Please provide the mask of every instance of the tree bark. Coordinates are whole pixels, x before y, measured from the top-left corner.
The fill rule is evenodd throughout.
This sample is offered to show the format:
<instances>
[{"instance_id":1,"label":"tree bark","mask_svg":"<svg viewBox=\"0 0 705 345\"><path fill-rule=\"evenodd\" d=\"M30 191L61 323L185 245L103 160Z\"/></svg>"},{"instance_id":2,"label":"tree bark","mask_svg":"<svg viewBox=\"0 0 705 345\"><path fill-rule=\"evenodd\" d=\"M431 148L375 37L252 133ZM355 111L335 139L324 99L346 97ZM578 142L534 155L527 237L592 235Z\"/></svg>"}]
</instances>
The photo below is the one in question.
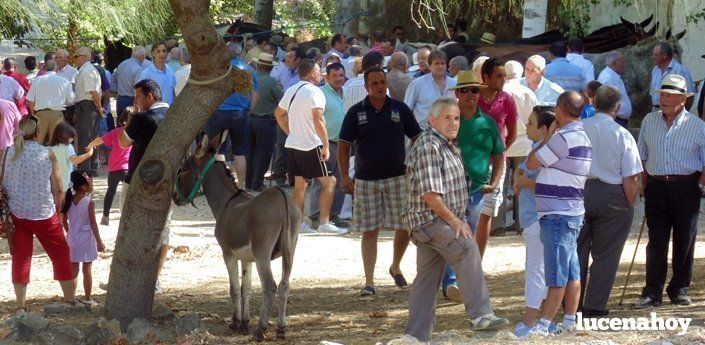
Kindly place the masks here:
<instances>
[{"instance_id":1,"label":"tree bark","mask_svg":"<svg viewBox=\"0 0 705 345\"><path fill-rule=\"evenodd\" d=\"M546 30L546 24L548 8L548 0L525 0L523 7L524 16L523 17L523 21L522 38L526 38L538 35L544 33Z\"/></svg>"},{"instance_id":2,"label":"tree bark","mask_svg":"<svg viewBox=\"0 0 705 345\"><path fill-rule=\"evenodd\" d=\"M268 30L271 30L274 11L274 0L255 0L253 13L255 22L263 27Z\"/></svg>"},{"instance_id":3,"label":"tree bark","mask_svg":"<svg viewBox=\"0 0 705 345\"><path fill-rule=\"evenodd\" d=\"M151 316L162 235L171 203L173 180L188 146L220 103L235 90L247 92L252 82L249 73L234 68L225 78L207 85L188 84L169 110L164 121L159 127L132 179L121 218L110 273L106 307L107 317L119 320L124 331L134 318L143 318L149 320ZM169 0L177 22L182 32L192 60L191 79L202 81L212 80L227 73L229 66L226 46L216 32L209 15L210 0Z\"/></svg>"}]
</instances>

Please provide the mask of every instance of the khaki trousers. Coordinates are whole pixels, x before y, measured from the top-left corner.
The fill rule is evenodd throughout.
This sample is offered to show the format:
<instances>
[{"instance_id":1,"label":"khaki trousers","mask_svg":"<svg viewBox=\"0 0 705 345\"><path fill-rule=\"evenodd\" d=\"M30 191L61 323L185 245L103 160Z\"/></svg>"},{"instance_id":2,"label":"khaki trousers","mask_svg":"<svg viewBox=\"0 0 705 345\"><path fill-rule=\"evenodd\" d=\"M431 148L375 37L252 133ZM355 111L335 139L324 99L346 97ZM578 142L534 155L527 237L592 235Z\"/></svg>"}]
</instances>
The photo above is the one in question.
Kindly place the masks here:
<instances>
[{"instance_id":1,"label":"khaki trousers","mask_svg":"<svg viewBox=\"0 0 705 345\"><path fill-rule=\"evenodd\" d=\"M492 313L487 285L483 274L478 246L473 239L455 238L455 233L448 224L438 218L434 221L415 228L411 233L411 240L417 247L417 274L412 286L409 299L409 317L405 333L425 342L430 340L435 320L436 296L444 274L446 263L450 265L456 273L458 286L461 293L467 316L472 319Z\"/></svg>"},{"instance_id":2,"label":"khaki trousers","mask_svg":"<svg viewBox=\"0 0 705 345\"><path fill-rule=\"evenodd\" d=\"M39 121L38 123L37 142L43 145L47 145L51 139L53 135L55 127L60 123L64 121L63 112L49 109L38 111L35 114Z\"/></svg>"}]
</instances>

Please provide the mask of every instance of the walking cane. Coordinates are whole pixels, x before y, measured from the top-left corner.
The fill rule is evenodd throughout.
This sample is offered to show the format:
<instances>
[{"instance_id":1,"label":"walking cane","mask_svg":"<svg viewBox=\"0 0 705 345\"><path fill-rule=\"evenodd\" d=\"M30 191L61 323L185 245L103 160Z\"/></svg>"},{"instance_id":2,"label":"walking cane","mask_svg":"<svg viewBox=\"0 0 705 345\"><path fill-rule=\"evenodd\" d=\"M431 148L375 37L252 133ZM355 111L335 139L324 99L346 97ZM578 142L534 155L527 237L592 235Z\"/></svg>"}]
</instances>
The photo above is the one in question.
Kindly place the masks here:
<instances>
[{"instance_id":1,"label":"walking cane","mask_svg":"<svg viewBox=\"0 0 705 345\"><path fill-rule=\"evenodd\" d=\"M622 306L623 301L629 281L631 272L633 267L639 244L645 227L646 221L646 216L644 216L641 226L634 252L628 271L625 283L621 297L620 296L619 306Z\"/></svg>"}]
</instances>

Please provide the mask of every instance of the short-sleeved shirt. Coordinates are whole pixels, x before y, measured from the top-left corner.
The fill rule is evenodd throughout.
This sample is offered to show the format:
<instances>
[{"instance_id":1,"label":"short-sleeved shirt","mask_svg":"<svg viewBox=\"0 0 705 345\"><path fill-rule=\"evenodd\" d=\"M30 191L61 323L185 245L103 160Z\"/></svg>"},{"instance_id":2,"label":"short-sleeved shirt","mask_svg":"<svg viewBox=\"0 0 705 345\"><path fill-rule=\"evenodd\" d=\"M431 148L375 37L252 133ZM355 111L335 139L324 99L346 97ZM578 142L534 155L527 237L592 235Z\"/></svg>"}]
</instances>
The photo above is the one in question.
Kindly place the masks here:
<instances>
[{"instance_id":1,"label":"short-sleeved shirt","mask_svg":"<svg viewBox=\"0 0 705 345\"><path fill-rule=\"evenodd\" d=\"M489 105L480 95L478 102L478 107L487 115L494 119L498 126L504 144L506 145L506 138L508 134L507 124L514 123L518 120L518 114L515 102L512 96L508 93L503 91L499 91L494 100Z\"/></svg>"},{"instance_id":2,"label":"short-sleeved shirt","mask_svg":"<svg viewBox=\"0 0 705 345\"><path fill-rule=\"evenodd\" d=\"M536 203L536 209L540 217L549 214L559 214L573 216L584 214L584 187L590 169L592 158L591 142L583 129L583 123L579 121L572 121L559 129L544 146L534 153L542 165L537 176L535 193Z\"/></svg>"},{"instance_id":3,"label":"short-sleeved shirt","mask_svg":"<svg viewBox=\"0 0 705 345\"><path fill-rule=\"evenodd\" d=\"M245 111L250 109L250 102L251 102L249 94L241 94L237 92L233 92L230 96L228 96L224 102L220 105L218 109L224 111ZM230 61L232 66L243 70L247 70L251 75L253 79L253 91L258 91L258 79L253 68L242 61L238 59L233 59Z\"/></svg>"},{"instance_id":4,"label":"short-sleeved shirt","mask_svg":"<svg viewBox=\"0 0 705 345\"><path fill-rule=\"evenodd\" d=\"M478 191L488 182L490 161L491 157L497 155L501 154L506 150L496 122L490 117L486 115L478 107L478 113L473 116L468 120L465 116L460 116L460 126L458 136L458 142L466 171L471 181L471 193Z\"/></svg>"},{"instance_id":5,"label":"short-sleeved shirt","mask_svg":"<svg viewBox=\"0 0 705 345\"><path fill-rule=\"evenodd\" d=\"M583 123L584 129L591 143L593 155L589 174L589 178L595 178L609 184L618 185L622 184L622 179L642 172L643 169L636 141L629 131L628 131L619 124L609 115L602 113L598 113L593 117L586 119Z\"/></svg>"},{"instance_id":6,"label":"short-sleeved shirt","mask_svg":"<svg viewBox=\"0 0 705 345\"><path fill-rule=\"evenodd\" d=\"M10 147L6 153L8 155L6 163L3 185L7 192L9 208L12 214L17 217L30 220L44 220L50 218L57 212L51 188L52 164L49 155L50 149L41 145L34 141L26 141L24 149L20 157L14 160L15 146Z\"/></svg>"},{"instance_id":7,"label":"short-sleeved shirt","mask_svg":"<svg viewBox=\"0 0 705 345\"><path fill-rule=\"evenodd\" d=\"M587 119L592 117L595 116L596 112L596 111L593 105L591 104L586 104L583 108L580 117L582 119Z\"/></svg>"},{"instance_id":8,"label":"short-sleeved shirt","mask_svg":"<svg viewBox=\"0 0 705 345\"><path fill-rule=\"evenodd\" d=\"M158 85L162 94L162 101L169 105L173 104L175 96L175 91L176 79L174 73L171 68L167 65L164 66L164 70L157 68L154 63L149 63L142 71L140 75L140 80L149 79L154 80Z\"/></svg>"},{"instance_id":9,"label":"short-sleeved shirt","mask_svg":"<svg viewBox=\"0 0 705 345\"><path fill-rule=\"evenodd\" d=\"M132 147L128 147L127 149L123 149L119 144L118 139L124 129L123 127L119 127L112 130L103 136L101 138L105 146L112 148L109 158L108 165L108 171L110 172L128 170L129 164L129 160Z\"/></svg>"},{"instance_id":10,"label":"short-sleeved shirt","mask_svg":"<svg viewBox=\"0 0 705 345\"><path fill-rule=\"evenodd\" d=\"M17 81L11 77L7 76L3 74L0 74L0 99L4 99L13 102L15 102L25 96L25 91Z\"/></svg>"},{"instance_id":11,"label":"short-sleeved shirt","mask_svg":"<svg viewBox=\"0 0 705 345\"><path fill-rule=\"evenodd\" d=\"M519 223L522 228L526 228L537 221L538 221L538 214L536 210L536 204L534 190L527 188L522 188L519 197ZM538 170L531 170L526 167L526 159L517 168L523 170L526 177L531 180L535 180L538 174Z\"/></svg>"},{"instance_id":12,"label":"short-sleeved shirt","mask_svg":"<svg viewBox=\"0 0 705 345\"><path fill-rule=\"evenodd\" d=\"M571 90L582 93L583 89L586 84L584 81L584 75L582 69L579 67L570 63L565 57L560 57L554 59L550 64L546 65L544 77L559 85L566 90Z\"/></svg>"},{"instance_id":13,"label":"short-sleeved shirt","mask_svg":"<svg viewBox=\"0 0 705 345\"><path fill-rule=\"evenodd\" d=\"M158 127L163 120L168 109L168 104L161 102L157 102L149 110L140 112L134 116L125 129L127 136L133 141L129 161L128 172L125 178L125 182L129 184L132 176L144 155L147 147L151 141Z\"/></svg>"},{"instance_id":14,"label":"short-sleeved shirt","mask_svg":"<svg viewBox=\"0 0 705 345\"><path fill-rule=\"evenodd\" d=\"M272 116L278 104L284 93L282 88L278 81L273 78L267 73L260 71L257 72L258 88L258 101L255 106L251 110L251 114L257 116Z\"/></svg>"},{"instance_id":15,"label":"short-sleeved shirt","mask_svg":"<svg viewBox=\"0 0 705 345\"><path fill-rule=\"evenodd\" d=\"M326 105L324 111L324 115L326 122L326 127L329 140L336 142L339 140L339 136L343 121L346 114L344 110L344 98L332 87L327 83L326 83L320 87L324 94L326 99Z\"/></svg>"},{"instance_id":16,"label":"short-sleeved shirt","mask_svg":"<svg viewBox=\"0 0 705 345\"><path fill-rule=\"evenodd\" d=\"M688 175L701 171L705 165L705 122L684 109L676 117L670 129L667 125L663 113L658 111L647 114L642 123L638 143L639 152L642 160L646 162L645 168L649 175Z\"/></svg>"},{"instance_id":17,"label":"short-sleeved shirt","mask_svg":"<svg viewBox=\"0 0 705 345\"><path fill-rule=\"evenodd\" d=\"M536 90L534 91L536 95L538 101L538 105L551 106L555 106L558 98L565 90L559 85L543 77L542 77ZM528 83L525 77L519 80L521 84L528 87Z\"/></svg>"},{"instance_id":18,"label":"short-sleeved shirt","mask_svg":"<svg viewBox=\"0 0 705 345\"><path fill-rule=\"evenodd\" d=\"M67 191L70 180L70 175L74 168L70 160L71 157L76 155L73 145L69 144L60 144L50 147L56 158L58 167L61 175L62 187L62 191Z\"/></svg>"},{"instance_id":19,"label":"short-sleeved shirt","mask_svg":"<svg viewBox=\"0 0 705 345\"><path fill-rule=\"evenodd\" d=\"M315 128L312 111L315 109L325 109L326 103L326 99L322 91L316 86L306 81L301 81L287 89L279 103L278 107L287 111L288 115L290 133L287 137L285 147L303 151L309 151L323 144Z\"/></svg>"},{"instance_id":20,"label":"short-sleeved shirt","mask_svg":"<svg viewBox=\"0 0 705 345\"><path fill-rule=\"evenodd\" d=\"M340 134L340 142L354 143L356 151L355 158L355 178L362 180L381 180L404 175L406 170L405 160L406 156L405 143L405 137L412 139L416 137L422 132L412 112L405 103L387 97L385 103L380 111L374 108L370 102L369 96L349 109L345 117Z\"/></svg>"},{"instance_id":21,"label":"short-sleeved shirt","mask_svg":"<svg viewBox=\"0 0 705 345\"><path fill-rule=\"evenodd\" d=\"M661 89L662 83L666 75L671 74L676 74L685 78L688 92L693 93L694 91L694 84L689 69L674 59L671 59L671 61L665 70L662 71L658 66L654 66L651 74L650 93L652 100L652 105L660 105L660 94L657 90Z\"/></svg>"},{"instance_id":22,"label":"short-sleeved shirt","mask_svg":"<svg viewBox=\"0 0 705 345\"><path fill-rule=\"evenodd\" d=\"M75 91L75 98L76 102L87 100L92 100L91 92L101 93L101 76L98 70L89 62L87 62L79 68L79 73L76 78Z\"/></svg>"},{"instance_id":23,"label":"short-sleeved shirt","mask_svg":"<svg viewBox=\"0 0 705 345\"><path fill-rule=\"evenodd\" d=\"M468 195L466 177L462 161L457 148L453 142L444 137L433 128L429 128L423 132L411 147L406 174L406 179L408 190L406 203L402 215L402 221L407 229L411 230L421 225L436 220L438 216L423 199L423 195L431 192L440 194L444 203L456 217L463 219L467 209Z\"/></svg>"},{"instance_id":24,"label":"short-sleeved shirt","mask_svg":"<svg viewBox=\"0 0 705 345\"><path fill-rule=\"evenodd\" d=\"M0 114L2 114L2 121L0 121L0 149L4 150L13 145L13 141L14 135L17 131L21 115L14 102L0 99Z\"/></svg>"},{"instance_id":25,"label":"short-sleeved shirt","mask_svg":"<svg viewBox=\"0 0 705 345\"><path fill-rule=\"evenodd\" d=\"M404 102L412 109L415 116L421 127L425 129L429 127L430 110L433 102L442 97L454 97L454 92L449 89L456 85L456 80L447 75L445 77L445 90L440 90L432 74L430 73L413 80L408 86L404 98Z\"/></svg>"}]
</instances>

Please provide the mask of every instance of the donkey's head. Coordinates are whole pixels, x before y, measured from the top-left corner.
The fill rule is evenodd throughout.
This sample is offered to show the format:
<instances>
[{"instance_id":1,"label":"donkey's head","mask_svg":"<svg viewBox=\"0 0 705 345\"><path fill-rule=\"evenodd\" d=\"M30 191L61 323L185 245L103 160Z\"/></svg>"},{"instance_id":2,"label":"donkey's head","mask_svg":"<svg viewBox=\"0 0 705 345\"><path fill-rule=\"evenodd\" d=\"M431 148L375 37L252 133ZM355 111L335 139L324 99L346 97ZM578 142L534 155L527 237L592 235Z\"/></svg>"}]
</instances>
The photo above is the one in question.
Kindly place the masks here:
<instances>
[{"instance_id":1,"label":"donkey's head","mask_svg":"<svg viewBox=\"0 0 705 345\"><path fill-rule=\"evenodd\" d=\"M218 135L209 141L208 136L204 133L194 153L186 157L179 170L175 179L173 199L176 205L181 206L192 202L201 188L206 173L215 163L215 155L222 142L222 138L227 138L227 131Z\"/></svg>"}]
</instances>

